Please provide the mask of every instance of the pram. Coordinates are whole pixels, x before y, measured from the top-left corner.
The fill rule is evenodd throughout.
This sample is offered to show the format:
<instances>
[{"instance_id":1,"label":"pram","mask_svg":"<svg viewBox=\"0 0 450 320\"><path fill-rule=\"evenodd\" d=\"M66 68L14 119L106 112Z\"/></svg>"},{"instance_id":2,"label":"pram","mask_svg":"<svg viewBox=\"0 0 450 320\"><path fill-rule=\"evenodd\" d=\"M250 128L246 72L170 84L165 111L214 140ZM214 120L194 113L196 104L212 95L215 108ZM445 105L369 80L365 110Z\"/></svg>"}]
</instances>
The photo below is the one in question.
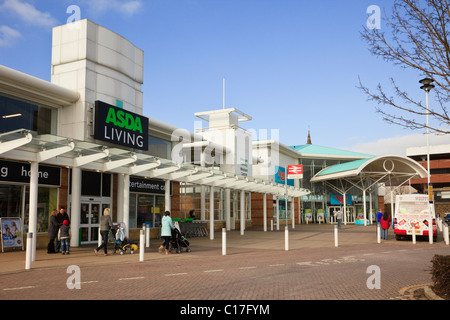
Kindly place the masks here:
<instances>
[{"instance_id":1,"label":"pram","mask_svg":"<svg viewBox=\"0 0 450 320\"><path fill-rule=\"evenodd\" d=\"M111 228L110 235L110 242L114 244L114 255L118 249L121 255L122 255L127 252L125 251L130 251L130 255L131 254L138 250L138 246L133 242L130 242L126 236L125 235L125 224L123 223L113 223L113 227Z\"/></svg>"},{"instance_id":2,"label":"pram","mask_svg":"<svg viewBox=\"0 0 450 320\"><path fill-rule=\"evenodd\" d=\"M182 251L184 247L186 252L191 252L189 241L181 234L180 230L176 227L172 230L172 234L170 242L170 251L171 253L174 249L178 253L182 252Z\"/></svg>"}]
</instances>

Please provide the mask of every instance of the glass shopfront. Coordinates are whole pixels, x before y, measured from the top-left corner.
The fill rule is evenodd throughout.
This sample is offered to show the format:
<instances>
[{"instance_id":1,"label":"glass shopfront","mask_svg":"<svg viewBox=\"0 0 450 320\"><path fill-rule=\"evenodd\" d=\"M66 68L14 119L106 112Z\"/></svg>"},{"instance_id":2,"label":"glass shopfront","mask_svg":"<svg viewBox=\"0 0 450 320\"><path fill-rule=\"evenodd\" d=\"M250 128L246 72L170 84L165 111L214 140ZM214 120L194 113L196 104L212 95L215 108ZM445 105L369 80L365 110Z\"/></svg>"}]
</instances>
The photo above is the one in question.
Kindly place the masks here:
<instances>
[{"instance_id":1,"label":"glass shopfront","mask_svg":"<svg viewBox=\"0 0 450 320\"><path fill-rule=\"evenodd\" d=\"M24 231L28 232L29 214L29 187L26 185L16 185L0 184L0 218L21 218L24 224ZM38 202L37 225L37 232L47 232L48 228L51 211L57 208L57 188L39 187L38 190Z\"/></svg>"},{"instance_id":2,"label":"glass shopfront","mask_svg":"<svg viewBox=\"0 0 450 320\"><path fill-rule=\"evenodd\" d=\"M56 134L57 110L49 107L27 102L3 95L0 95L0 132L8 132L20 129L26 129L37 132L39 134Z\"/></svg>"},{"instance_id":3,"label":"glass shopfront","mask_svg":"<svg viewBox=\"0 0 450 320\"><path fill-rule=\"evenodd\" d=\"M28 163L0 160L0 217L7 218L21 218L24 224L24 231L28 232L29 210L29 186L30 164ZM38 205L37 228L38 232L47 232L49 222L50 214L53 209L57 209L57 195L61 182L61 169L57 167L40 165L38 175L39 179L38 196Z\"/></svg>"},{"instance_id":4,"label":"glass shopfront","mask_svg":"<svg viewBox=\"0 0 450 320\"><path fill-rule=\"evenodd\" d=\"M85 244L96 243L98 239L100 220L101 217L105 208L111 208L112 201L111 196L112 175L107 173L102 173L91 171L82 171L81 195L80 218L80 243ZM69 185L71 189L71 181Z\"/></svg>"},{"instance_id":5,"label":"glass shopfront","mask_svg":"<svg viewBox=\"0 0 450 320\"><path fill-rule=\"evenodd\" d=\"M162 217L165 211L165 182L161 180L154 180L134 177L130 177L130 194L129 217L130 228L141 228L145 223L151 227L160 227Z\"/></svg>"}]
</instances>

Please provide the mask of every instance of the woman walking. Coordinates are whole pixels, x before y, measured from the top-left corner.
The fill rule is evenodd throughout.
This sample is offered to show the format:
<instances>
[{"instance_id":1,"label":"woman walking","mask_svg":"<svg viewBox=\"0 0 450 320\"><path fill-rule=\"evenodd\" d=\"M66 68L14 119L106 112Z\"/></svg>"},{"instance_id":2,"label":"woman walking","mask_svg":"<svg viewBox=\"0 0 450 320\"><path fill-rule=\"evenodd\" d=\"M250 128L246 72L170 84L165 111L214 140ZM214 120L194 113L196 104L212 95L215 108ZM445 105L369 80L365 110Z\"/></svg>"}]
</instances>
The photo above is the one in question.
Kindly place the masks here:
<instances>
[{"instance_id":1,"label":"woman walking","mask_svg":"<svg viewBox=\"0 0 450 320\"><path fill-rule=\"evenodd\" d=\"M106 256L108 255L107 250L107 244L109 231L112 227L112 222L110 214L110 210L109 208L105 208L100 223L100 232L102 239L102 244L96 249L94 249L95 254L97 255L99 250L103 248L104 250L104 255Z\"/></svg>"},{"instance_id":2,"label":"woman walking","mask_svg":"<svg viewBox=\"0 0 450 320\"><path fill-rule=\"evenodd\" d=\"M162 219L161 228L161 236L164 240L163 244L159 247L159 253L162 253L164 248L165 248L165 252L166 256L169 252L169 249L170 239L172 235L172 231L174 228L172 220L170 216L170 212L166 210L165 215Z\"/></svg>"}]
</instances>

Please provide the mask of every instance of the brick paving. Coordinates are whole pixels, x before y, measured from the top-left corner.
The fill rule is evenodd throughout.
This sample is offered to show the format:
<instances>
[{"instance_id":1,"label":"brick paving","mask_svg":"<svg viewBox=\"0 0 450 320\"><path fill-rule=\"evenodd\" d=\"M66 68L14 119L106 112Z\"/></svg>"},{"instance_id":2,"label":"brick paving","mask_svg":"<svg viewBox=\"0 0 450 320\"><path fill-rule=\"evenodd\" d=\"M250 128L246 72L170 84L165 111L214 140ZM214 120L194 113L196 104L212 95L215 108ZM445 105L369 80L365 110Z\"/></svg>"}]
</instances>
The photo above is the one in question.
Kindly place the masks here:
<instances>
[{"instance_id":1,"label":"brick paving","mask_svg":"<svg viewBox=\"0 0 450 320\"><path fill-rule=\"evenodd\" d=\"M289 231L289 251L284 251L284 226L282 231L264 232L259 229L248 229L242 237L238 231L227 232L227 256L222 256L220 231L215 234L215 241L208 238L190 238L192 253L162 255L156 252L160 241L152 239L151 247L146 249L144 262L139 262L139 253L122 255L94 256L93 247L72 248L70 256L48 255L39 249L32 270L25 270L25 252L0 253L0 300L30 299L45 300L59 299L64 300L148 300L229 301L286 301L309 300L399 300L414 299L414 290L408 288L420 287L431 282L430 261L434 254L450 254L450 247L445 245L440 234L437 243L431 245L427 241L419 241L414 246L410 241L394 241L391 229L391 239L378 244L374 226L343 226L339 233L339 248L334 246L334 227L329 225L299 225ZM67 273L67 268L73 265L80 267L81 289L68 289L67 282L73 273ZM368 273L368 266L379 266L381 289L368 289L367 282L372 273Z\"/></svg>"}]
</instances>

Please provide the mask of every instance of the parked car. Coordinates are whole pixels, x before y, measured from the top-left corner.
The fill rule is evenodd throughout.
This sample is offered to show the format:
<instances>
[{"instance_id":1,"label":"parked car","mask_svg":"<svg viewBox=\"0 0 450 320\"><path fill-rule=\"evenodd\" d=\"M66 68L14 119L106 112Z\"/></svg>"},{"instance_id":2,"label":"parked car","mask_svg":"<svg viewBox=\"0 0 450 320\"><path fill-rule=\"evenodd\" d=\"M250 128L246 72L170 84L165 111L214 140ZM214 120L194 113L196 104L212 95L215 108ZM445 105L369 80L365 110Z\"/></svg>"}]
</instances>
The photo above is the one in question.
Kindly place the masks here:
<instances>
[{"instance_id":1,"label":"parked car","mask_svg":"<svg viewBox=\"0 0 450 320\"><path fill-rule=\"evenodd\" d=\"M444 216L444 220L449 226L450 224L450 213L446 213L445 218Z\"/></svg>"}]
</instances>

